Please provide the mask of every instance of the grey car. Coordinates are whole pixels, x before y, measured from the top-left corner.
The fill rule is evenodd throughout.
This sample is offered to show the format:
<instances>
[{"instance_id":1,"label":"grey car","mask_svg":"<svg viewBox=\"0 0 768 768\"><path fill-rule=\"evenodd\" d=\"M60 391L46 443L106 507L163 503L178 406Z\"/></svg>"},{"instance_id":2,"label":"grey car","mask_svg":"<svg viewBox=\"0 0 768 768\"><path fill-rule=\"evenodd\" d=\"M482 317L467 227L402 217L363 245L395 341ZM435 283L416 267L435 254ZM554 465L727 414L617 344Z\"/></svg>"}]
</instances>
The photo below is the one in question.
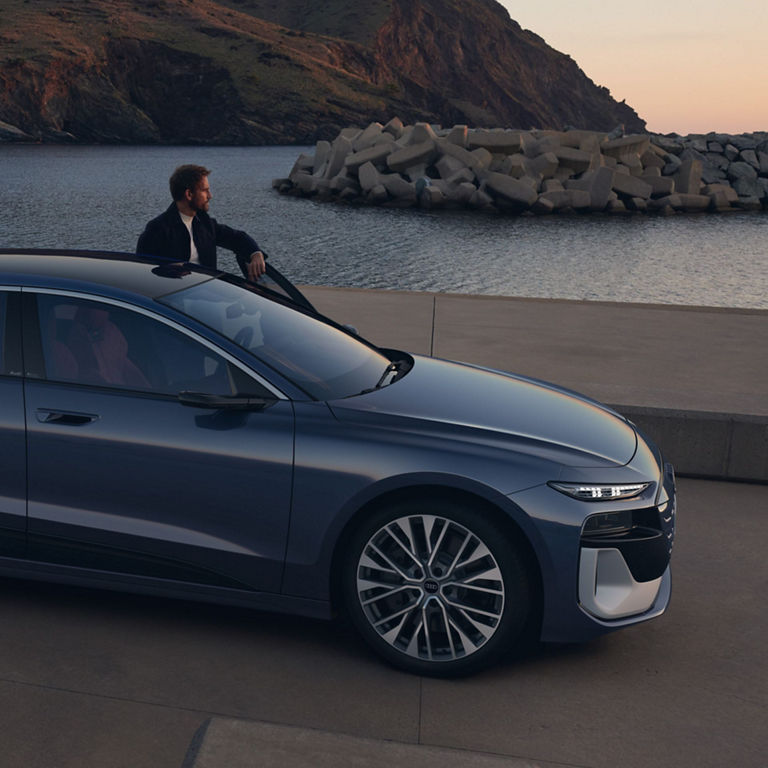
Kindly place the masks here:
<instances>
[{"instance_id":1,"label":"grey car","mask_svg":"<svg viewBox=\"0 0 768 768\"><path fill-rule=\"evenodd\" d=\"M621 415L586 397L524 376L377 347L319 313L273 268L268 285L252 285L232 275L121 254L2 250L0 254L0 572L6 575L193 599L328 618L343 611L374 651L393 664L418 674L456 676L490 665L528 636L548 641L580 641L661 615L668 604L675 515L674 473L655 446Z\"/></svg>"}]
</instances>

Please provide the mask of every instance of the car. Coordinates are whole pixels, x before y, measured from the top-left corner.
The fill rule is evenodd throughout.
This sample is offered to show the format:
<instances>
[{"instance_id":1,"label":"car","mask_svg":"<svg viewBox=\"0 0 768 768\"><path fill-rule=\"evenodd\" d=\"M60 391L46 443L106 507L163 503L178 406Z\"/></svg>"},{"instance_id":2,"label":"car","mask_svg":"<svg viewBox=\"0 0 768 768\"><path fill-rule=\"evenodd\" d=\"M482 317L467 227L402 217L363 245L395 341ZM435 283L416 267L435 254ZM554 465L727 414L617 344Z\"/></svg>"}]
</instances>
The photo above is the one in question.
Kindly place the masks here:
<instances>
[{"instance_id":1,"label":"car","mask_svg":"<svg viewBox=\"0 0 768 768\"><path fill-rule=\"evenodd\" d=\"M674 471L651 441L625 418L604 405L556 385L510 373L377 347L321 313L271 265L263 286L226 273L119 253L5 249L0 250L0 447L0 575L198 600L326 618L343 613L373 650L393 665L419 675L455 676L473 673L512 653L526 639L576 643L661 615L669 603L676 506Z\"/></svg>"}]
</instances>

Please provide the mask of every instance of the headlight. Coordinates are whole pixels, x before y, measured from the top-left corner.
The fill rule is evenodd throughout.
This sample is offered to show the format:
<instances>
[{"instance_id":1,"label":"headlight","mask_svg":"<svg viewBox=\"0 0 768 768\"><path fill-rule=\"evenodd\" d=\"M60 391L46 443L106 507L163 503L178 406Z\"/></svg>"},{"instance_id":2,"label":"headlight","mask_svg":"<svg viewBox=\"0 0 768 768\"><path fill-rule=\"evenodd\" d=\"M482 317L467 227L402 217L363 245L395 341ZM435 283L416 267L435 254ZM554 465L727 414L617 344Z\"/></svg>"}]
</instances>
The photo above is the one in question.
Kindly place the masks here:
<instances>
[{"instance_id":1,"label":"headlight","mask_svg":"<svg viewBox=\"0 0 768 768\"><path fill-rule=\"evenodd\" d=\"M560 492L577 499L587 501L604 501L628 499L638 496L651 484L651 482L627 484L590 484L550 482L549 486Z\"/></svg>"}]
</instances>

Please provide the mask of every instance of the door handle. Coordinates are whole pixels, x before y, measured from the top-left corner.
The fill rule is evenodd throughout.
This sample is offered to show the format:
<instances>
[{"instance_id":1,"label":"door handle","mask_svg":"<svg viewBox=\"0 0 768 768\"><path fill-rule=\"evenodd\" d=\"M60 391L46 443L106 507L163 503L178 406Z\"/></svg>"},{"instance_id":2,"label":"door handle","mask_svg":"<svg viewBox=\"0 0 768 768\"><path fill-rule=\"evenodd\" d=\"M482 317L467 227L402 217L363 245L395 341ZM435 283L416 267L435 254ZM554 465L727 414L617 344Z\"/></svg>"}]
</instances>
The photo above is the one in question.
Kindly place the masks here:
<instances>
[{"instance_id":1,"label":"door handle","mask_svg":"<svg viewBox=\"0 0 768 768\"><path fill-rule=\"evenodd\" d=\"M99 419L99 415L76 412L68 412L45 409L37 409L36 414L38 421L42 423L52 423L65 425L78 426L84 425L95 421Z\"/></svg>"}]
</instances>

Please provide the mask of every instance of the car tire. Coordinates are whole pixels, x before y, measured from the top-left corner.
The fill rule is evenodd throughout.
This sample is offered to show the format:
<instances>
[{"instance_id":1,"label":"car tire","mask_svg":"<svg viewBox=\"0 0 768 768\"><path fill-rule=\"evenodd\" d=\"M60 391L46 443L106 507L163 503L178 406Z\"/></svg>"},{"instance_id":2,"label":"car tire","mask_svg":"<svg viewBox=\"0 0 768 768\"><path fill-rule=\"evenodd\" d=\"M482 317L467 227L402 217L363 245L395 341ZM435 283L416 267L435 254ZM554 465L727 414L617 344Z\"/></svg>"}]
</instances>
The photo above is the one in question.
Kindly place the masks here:
<instances>
[{"instance_id":1,"label":"car tire","mask_svg":"<svg viewBox=\"0 0 768 768\"><path fill-rule=\"evenodd\" d=\"M379 510L367 517L355 528L348 543L341 585L349 618L360 634L377 653L394 665L409 672L429 676L452 677L473 673L498 661L502 655L514 647L526 627L532 606L531 580L519 544L491 518L486 508L444 500L401 502Z\"/></svg>"}]
</instances>

